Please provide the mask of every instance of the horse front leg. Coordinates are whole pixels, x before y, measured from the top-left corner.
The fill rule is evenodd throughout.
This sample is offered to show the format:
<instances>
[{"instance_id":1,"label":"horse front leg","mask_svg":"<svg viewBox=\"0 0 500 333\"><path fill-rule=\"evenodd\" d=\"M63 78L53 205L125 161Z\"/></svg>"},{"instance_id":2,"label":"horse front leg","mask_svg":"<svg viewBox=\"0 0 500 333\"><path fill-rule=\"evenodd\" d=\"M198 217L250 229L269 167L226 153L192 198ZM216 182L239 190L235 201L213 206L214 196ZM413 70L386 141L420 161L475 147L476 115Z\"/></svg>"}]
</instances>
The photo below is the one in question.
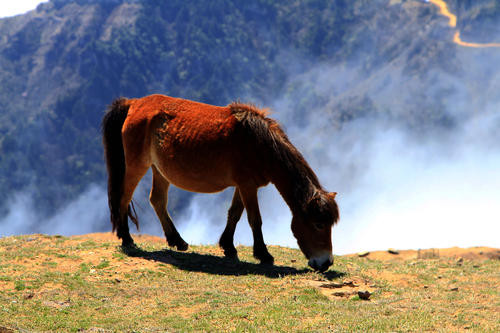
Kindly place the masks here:
<instances>
[{"instance_id":1,"label":"horse front leg","mask_svg":"<svg viewBox=\"0 0 500 333\"><path fill-rule=\"evenodd\" d=\"M274 262L274 258L268 251L263 239L262 228L262 221L259 208L257 194L257 187L253 186L243 187L239 186L239 190L244 206L247 211L248 219L249 224L252 230L254 240L253 251L253 256L263 264L268 264L272 265Z\"/></svg>"},{"instance_id":2,"label":"horse front leg","mask_svg":"<svg viewBox=\"0 0 500 333\"><path fill-rule=\"evenodd\" d=\"M228 211L228 215L227 222L225 229L221 236L219 242L219 246L224 250L224 254L227 258L238 259L236 247L235 249L234 244L234 235L236 226L244 210L244 206L240 196L238 188L235 189L231 205Z\"/></svg>"}]
</instances>

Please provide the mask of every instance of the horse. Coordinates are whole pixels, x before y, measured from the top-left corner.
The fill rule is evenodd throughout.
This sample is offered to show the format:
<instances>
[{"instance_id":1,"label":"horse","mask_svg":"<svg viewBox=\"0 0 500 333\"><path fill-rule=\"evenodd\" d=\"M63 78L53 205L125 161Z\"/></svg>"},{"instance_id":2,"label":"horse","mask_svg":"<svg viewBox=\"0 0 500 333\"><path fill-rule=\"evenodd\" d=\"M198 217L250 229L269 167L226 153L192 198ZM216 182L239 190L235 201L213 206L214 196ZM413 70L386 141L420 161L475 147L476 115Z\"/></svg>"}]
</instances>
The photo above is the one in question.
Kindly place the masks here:
<instances>
[{"instance_id":1,"label":"horse","mask_svg":"<svg viewBox=\"0 0 500 333\"><path fill-rule=\"evenodd\" d=\"M191 192L214 193L230 187L235 187L231 205L227 215L227 223L218 243L227 258L239 259L233 241L235 229L245 208L253 236L253 256L263 264L274 264L274 259L265 245L261 228L262 223L257 194L259 188L273 183L292 212L291 230L310 267L318 271L325 271L333 262L331 232L339 217L338 205L335 200L336 192L328 192L322 188L317 177L302 155L292 144L278 123L269 117L266 109L261 109L249 104L234 102L224 107L205 104L184 99L157 94L135 99L119 98L112 102L102 120L103 141L108 177L108 200L112 229L122 241L122 247L136 246L129 232L128 217L139 228L137 215L131 201L135 188L148 170L152 169L152 186L149 199L161 223L168 245L184 252L189 247L178 232L167 210L168 190L170 184Z\"/></svg>"}]
</instances>

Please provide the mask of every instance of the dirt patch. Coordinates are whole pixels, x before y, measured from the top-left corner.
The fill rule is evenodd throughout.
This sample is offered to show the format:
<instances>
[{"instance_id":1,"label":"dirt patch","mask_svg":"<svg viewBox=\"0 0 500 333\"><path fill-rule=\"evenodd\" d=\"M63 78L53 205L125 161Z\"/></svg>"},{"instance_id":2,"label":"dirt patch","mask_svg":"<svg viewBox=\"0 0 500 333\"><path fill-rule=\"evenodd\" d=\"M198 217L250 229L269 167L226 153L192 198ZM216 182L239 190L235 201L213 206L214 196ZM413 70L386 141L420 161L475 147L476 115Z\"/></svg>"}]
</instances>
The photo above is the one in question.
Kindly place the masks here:
<instances>
[{"instance_id":1,"label":"dirt patch","mask_svg":"<svg viewBox=\"0 0 500 333\"><path fill-rule=\"evenodd\" d=\"M65 273L74 273L82 270L89 273L88 280L93 281L105 279L117 279L128 273L152 270L156 270L159 262L166 263L171 263L175 260L161 251L154 251L147 253L148 257L120 254L121 241L112 233L95 233L91 234L66 237L51 237L39 234L32 234L19 239L11 238L11 242L17 246L31 252L24 254L20 253L18 258L13 255L12 261L19 267L10 266L4 269L4 275L8 275L9 280L0 282L0 291L11 290L16 288L15 282L28 271L36 271L42 269L46 271ZM167 249L166 239L156 236L135 234L133 238L138 245L148 244L159 245ZM57 290L62 287L45 284L38 292L43 294L49 293L53 290ZM9 246L0 249L6 253L11 250ZM58 240L61 244L57 245Z\"/></svg>"},{"instance_id":2,"label":"dirt patch","mask_svg":"<svg viewBox=\"0 0 500 333\"><path fill-rule=\"evenodd\" d=\"M500 260L500 249L485 247L476 247L466 248L452 247L454 248L442 249L430 249L408 250L400 250L394 251L394 250L366 252L346 255L346 257L361 257L371 259L384 261L397 260L433 259L442 258L462 258L472 260L482 260L493 259Z\"/></svg>"},{"instance_id":3,"label":"dirt patch","mask_svg":"<svg viewBox=\"0 0 500 333\"><path fill-rule=\"evenodd\" d=\"M381 270L383 271L375 270L371 269L366 271L368 275L377 277L377 279L381 280L386 281L392 285L398 287L408 287L416 283L417 279L416 275L404 273L397 273L389 271Z\"/></svg>"},{"instance_id":4,"label":"dirt patch","mask_svg":"<svg viewBox=\"0 0 500 333\"><path fill-rule=\"evenodd\" d=\"M117 238L116 234L108 232L109 233L94 233L69 237L72 239L88 239L96 241L102 241L116 243L116 245L120 245L121 241ZM147 242L150 243L161 243L166 245L166 241L165 238L151 235L143 234L132 234L133 239L137 243Z\"/></svg>"},{"instance_id":5,"label":"dirt patch","mask_svg":"<svg viewBox=\"0 0 500 333\"><path fill-rule=\"evenodd\" d=\"M352 277L354 278L347 279L340 282L323 281L313 280L303 280L304 284L311 286L318 289L321 293L330 299L343 298L359 297L368 291L368 295L373 294L376 290L375 285L368 281L360 277Z\"/></svg>"}]
</instances>

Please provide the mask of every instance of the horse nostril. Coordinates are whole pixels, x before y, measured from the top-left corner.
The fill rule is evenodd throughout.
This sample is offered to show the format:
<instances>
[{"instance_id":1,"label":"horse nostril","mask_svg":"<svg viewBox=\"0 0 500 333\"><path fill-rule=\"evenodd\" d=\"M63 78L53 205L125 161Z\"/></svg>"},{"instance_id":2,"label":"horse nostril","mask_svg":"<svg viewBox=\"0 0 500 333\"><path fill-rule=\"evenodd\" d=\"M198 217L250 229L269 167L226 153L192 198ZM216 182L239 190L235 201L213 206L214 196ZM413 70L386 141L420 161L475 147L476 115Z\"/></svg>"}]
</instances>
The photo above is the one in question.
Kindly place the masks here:
<instances>
[{"instance_id":1,"label":"horse nostril","mask_svg":"<svg viewBox=\"0 0 500 333\"><path fill-rule=\"evenodd\" d=\"M324 261L320 264L315 260L314 259L309 261L309 266L315 270L321 272L325 272L333 263L333 259L331 258L327 259L329 260Z\"/></svg>"},{"instance_id":2,"label":"horse nostril","mask_svg":"<svg viewBox=\"0 0 500 333\"><path fill-rule=\"evenodd\" d=\"M333 263L333 256L330 255L327 260L323 260L319 263L317 259L316 258L314 259L309 260L309 266L316 271L323 272L327 270Z\"/></svg>"},{"instance_id":3,"label":"horse nostril","mask_svg":"<svg viewBox=\"0 0 500 333\"><path fill-rule=\"evenodd\" d=\"M322 266L320 270L322 272L326 271L333 263L333 261L329 260L330 261L326 261Z\"/></svg>"}]
</instances>

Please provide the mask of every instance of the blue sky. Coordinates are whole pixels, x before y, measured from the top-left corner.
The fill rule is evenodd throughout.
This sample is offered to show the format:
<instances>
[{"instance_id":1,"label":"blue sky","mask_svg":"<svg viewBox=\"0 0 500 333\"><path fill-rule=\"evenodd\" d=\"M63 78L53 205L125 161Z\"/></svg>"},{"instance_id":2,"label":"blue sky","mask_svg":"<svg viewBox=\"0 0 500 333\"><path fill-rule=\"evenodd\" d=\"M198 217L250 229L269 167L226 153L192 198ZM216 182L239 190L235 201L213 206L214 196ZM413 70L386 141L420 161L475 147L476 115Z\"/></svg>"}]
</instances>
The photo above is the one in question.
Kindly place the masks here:
<instances>
[{"instance_id":1,"label":"blue sky","mask_svg":"<svg viewBox=\"0 0 500 333\"><path fill-rule=\"evenodd\" d=\"M27 11L35 9L37 5L43 2L48 2L48 0L7 0L9 1L2 0L0 3L0 18L12 16L25 13Z\"/></svg>"}]
</instances>

